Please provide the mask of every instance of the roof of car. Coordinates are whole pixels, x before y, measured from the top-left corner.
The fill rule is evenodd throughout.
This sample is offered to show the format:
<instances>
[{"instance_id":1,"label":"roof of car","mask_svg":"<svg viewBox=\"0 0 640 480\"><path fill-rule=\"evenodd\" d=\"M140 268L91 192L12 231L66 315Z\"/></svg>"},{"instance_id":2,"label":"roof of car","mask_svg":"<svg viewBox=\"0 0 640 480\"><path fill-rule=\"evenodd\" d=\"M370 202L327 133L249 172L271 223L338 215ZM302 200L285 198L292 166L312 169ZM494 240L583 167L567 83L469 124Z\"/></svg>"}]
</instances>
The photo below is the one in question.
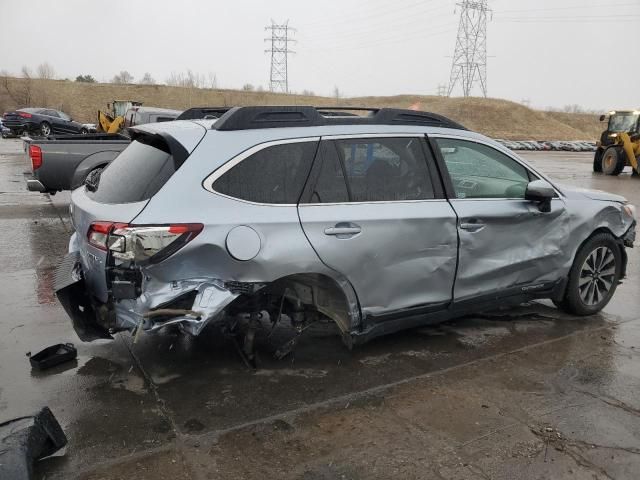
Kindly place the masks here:
<instances>
[{"instance_id":1,"label":"roof of car","mask_svg":"<svg viewBox=\"0 0 640 480\"><path fill-rule=\"evenodd\" d=\"M246 106L244 107L234 107L222 115L212 128L221 131L246 130L291 127L315 127L333 125L388 125L429 126L465 130L462 125L446 117L435 113L420 111L389 108L341 107L285 106ZM366 115L355 115L354 113L366 113Z\"/></svg>"}]
</instances>

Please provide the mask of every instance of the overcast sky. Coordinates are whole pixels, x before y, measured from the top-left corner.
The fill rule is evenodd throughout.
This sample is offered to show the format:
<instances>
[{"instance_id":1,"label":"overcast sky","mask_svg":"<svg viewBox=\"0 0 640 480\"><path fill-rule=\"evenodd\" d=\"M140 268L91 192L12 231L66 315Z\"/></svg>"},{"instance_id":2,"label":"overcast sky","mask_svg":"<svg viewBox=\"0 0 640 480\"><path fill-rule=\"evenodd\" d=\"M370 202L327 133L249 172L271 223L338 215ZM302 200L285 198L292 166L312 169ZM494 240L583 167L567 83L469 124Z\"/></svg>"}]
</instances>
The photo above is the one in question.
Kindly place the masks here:
<instances>
[{"instance_id":1,"label":"overcast sky","mask_svg":"<svg viewBox=\"0 0 640 480\"><path fill-rule=\"evenodd\" d=\"M297 29L295 51L289 61L290 90L309 90L329 96L337 85L345 96L413 94L435 94L439 84L448 83L459 17L454 0L230 0L55 0L0 0L0 70L18 73L24 64L33 68L47 60L61 79L87 73L104 82L121 70L128 70L137 82L148 71L160 83L172 73L190 69L206 76L214 72L221 88L239 88L246 83L268 87L269 65L264 27L273 21L286 22ZM640 0L488 0L494 16L488 25L488 96L520 101L528 98L534 107L580 104L586 108L603 109L640 106L640 65L637 54L640 44ZM452 94L462 95L459 88Z\"/></svg>"}]
</instances>

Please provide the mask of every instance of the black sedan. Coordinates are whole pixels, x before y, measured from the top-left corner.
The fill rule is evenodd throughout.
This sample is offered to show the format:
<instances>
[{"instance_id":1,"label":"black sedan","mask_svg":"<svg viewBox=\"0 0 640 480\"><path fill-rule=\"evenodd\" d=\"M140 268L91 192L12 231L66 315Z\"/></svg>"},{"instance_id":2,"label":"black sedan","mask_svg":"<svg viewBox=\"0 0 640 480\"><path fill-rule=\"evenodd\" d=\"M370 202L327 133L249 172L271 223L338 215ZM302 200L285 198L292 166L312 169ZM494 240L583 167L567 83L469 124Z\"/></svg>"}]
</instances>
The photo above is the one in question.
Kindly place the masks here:
<instances>
[{"instance_id":1,"label":"black sedan","mask_svg":"<svg viewBox=\"0 0 640 480\"><path fill-rule=\"evenodd\" d=\"M53 133L87 134L88 130L86 126L73 120L70 116L61 111L44 108L25 108L13 111L6 112L3 117L3 122L15 135L19 135L25 132L39 134L43 136L47 136Z\"/></svg>"}]
</instances>

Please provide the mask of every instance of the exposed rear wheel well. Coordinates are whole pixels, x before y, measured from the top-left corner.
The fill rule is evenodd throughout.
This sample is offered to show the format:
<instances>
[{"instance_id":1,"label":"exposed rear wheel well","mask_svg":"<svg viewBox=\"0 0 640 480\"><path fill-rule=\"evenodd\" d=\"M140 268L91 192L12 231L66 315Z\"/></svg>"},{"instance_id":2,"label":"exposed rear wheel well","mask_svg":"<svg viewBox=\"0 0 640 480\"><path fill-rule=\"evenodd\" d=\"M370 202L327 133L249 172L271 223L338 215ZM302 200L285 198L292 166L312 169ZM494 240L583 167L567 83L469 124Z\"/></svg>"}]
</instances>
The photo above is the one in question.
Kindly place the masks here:
<instances>
[{"instance_id":1,"label":"exposed rear wheel well","mask_svg":"<svg viewBox=\"0 0 640 480\"><path fill-rule=\"evenodd\" d=\"M354 315L359 315L359 311L354 311L342 287L332 278L326 275L313 273L305 273L286 276L270 283L251 295L243 295L233 302L231 310L236 313L260 310L266 310L271 316L276 317L281 313L288 316L294 321L301 320L313 312L317 312L331 319L336 323L343 334L348 333L352 327Z\"/></svg>"}]
</instances>

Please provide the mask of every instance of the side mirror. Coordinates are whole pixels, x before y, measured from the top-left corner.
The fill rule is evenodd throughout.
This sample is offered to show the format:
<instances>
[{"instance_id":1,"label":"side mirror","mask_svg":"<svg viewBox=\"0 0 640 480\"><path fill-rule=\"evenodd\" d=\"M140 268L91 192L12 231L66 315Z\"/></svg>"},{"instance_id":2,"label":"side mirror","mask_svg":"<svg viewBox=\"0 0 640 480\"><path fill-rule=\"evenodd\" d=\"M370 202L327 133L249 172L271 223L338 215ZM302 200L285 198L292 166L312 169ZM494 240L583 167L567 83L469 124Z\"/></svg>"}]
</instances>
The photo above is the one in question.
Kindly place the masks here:
<instances>
[{"instance_id":1,"label":"side mirror","mask_svg":"<svg viewBox=\"0 0 640 480\"><path fill-rule=\"evenodd\" d=\"M551 210L551 201L556 194L554 188L547 182L543 180L535 180L528 183L525 193L525 199L531 201L539 203L539 210L544 213L549 213Z\"/></svg>"},{"instance_id":2,"label":"side mirror","mask_svg":"<svg viewBox=\"0 0 640 480\"><path fill-rule=\"evenodd\" d=\"M600 114L599 121L601 122L605 121L606 117L606 115L602 114L601 116Z\"/></svg>"}]
</instances>

